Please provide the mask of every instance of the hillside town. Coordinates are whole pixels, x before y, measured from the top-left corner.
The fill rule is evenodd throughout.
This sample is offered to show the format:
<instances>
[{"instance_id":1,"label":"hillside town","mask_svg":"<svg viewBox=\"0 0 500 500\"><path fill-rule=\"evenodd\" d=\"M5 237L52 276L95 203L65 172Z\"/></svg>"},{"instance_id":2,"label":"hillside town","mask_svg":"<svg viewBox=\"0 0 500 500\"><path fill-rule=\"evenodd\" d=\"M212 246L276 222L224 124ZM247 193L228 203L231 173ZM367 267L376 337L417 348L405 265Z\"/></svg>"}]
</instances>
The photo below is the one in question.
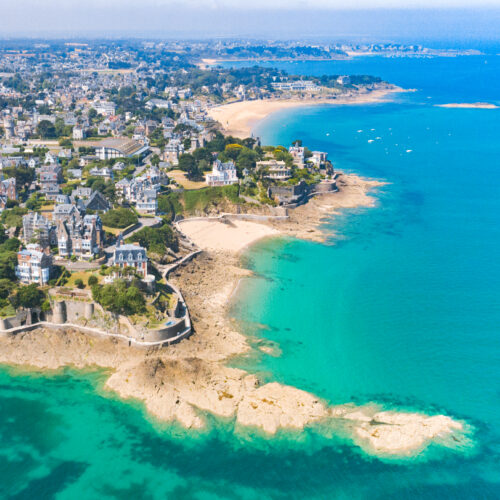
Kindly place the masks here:
<instances>
[{"instance_id":1,"label":"hillside town","mask_svg":"<svg viewBox=\"0 0 500 500\"><path fill-rule=\"evenodd\" d=\"M210 110L221 103L270 98L308 98L328 95L333 99L340 95L371 91L380 80L369 76L344 75L320 78L303 78L280 71L259 68L235 69L201 69L184 45L175 49L162 43L44 43L26 42L26 47L2 42L0 49L0 315L6 330L35 321L61 321L60 301L72 302L81 301L100 307L103 313L132 318L138 338L160 338L162 334L144 335L165 325L175 326L174 336L188 327L182 293L168 285L168 271L197 250L177 229L176 222L188 217L233 211L239 213L282 213L307 201L316 190L336 191L335 172L326 152L310 150L300 139L285 146L265 146L256 136L243 139L224 135L220 124L210 117ZM84 315L89 326L95 318L94 312ZM72 321L82 321L77 312Z\"/></svg>"}]
</instances>

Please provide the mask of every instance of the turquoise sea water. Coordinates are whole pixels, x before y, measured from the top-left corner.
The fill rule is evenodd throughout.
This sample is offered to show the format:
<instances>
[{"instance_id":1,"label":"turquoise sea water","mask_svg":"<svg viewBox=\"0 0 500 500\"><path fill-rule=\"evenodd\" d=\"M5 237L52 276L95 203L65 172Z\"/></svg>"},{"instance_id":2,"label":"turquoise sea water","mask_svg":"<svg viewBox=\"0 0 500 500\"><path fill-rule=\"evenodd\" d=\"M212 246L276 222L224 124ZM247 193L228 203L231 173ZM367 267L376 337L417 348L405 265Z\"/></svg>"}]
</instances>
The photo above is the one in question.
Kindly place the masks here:
<instances>
[{"instance_id":1,"label":"turquoise sea water","mask_svg":"<svg viewBox=\"0 0 500 500\"><path fill-rule=\"evenodd\" d=\"M432 106L433 102L496 100L500 81L500 58L491 57L481 58L418 60L363 59L339 63L303 63L302 73L374 73L407 87L418 87L422 91L399 97L395 103L350 107L325 106L290 110L274 115L257 127L264 142L285 144L300 136L310 148L326 150L338 168L385 180L390 183L377 191L377 207L349 211L326 225L341 235L325 245L288 239L265 241L250 249L244 257L257 276L244 282L232 312L248 333L278 344L282 356L255 355L237 362L269 378L311 391L335 404L377 402L387 407L451 415L474 426L475 449L466 455L433 447L421 457L392 462L368 456L344 440L330 440L308 431L299 439L284 435L272 440L256 436L234 436L229 423L214 419L209 431L192 434L174 426L160 426L150 421L139 405L125 404L100 390L104 374L70 372L48 377L4 369L0 373L0 498L360 498L450 498L500 498L500 264L498 259L500 198L500 110L443 109Z\"/></svg>"}]
</instances>

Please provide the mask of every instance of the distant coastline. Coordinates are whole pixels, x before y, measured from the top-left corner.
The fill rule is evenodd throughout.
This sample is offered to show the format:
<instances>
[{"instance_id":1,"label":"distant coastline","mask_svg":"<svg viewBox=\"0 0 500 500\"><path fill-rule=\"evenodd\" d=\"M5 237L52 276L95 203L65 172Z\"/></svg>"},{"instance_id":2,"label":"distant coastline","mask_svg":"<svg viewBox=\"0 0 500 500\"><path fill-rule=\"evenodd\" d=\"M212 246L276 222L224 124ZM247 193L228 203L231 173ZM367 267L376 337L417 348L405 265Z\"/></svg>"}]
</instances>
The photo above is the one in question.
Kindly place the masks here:
<instances>
[{"instance_id":1,"label":"distant coastline","mask_svg":"<svg viewBox=\"0 0 500 500\"><path fill-rule=\"evenodd\" d=\"M325 55L300 55L300 57L295 56L275 56L267 55L262 57L256 56L240 57L232 56L209 57L203 58L196 63L197 66L204 69L220 64L229 63L247 63L258 64L264 62L283 62L339 61L351 60L358 57L411 58L425 58L448 57L471 56L484 55L481 51L474 49L466 49L462 50L450 49L441 49L419 48L413 50L382 47L378 50L347 50L343 53L325 53Z\"/></svg>"},{"instance_id":2,"label":"distant coastline","mask_svg":"<svg viewBox=\"0 0 500 500\"><path fill-rule=\"evenodd\" d=\"M236 58L238 57L230 58L204 58L195 64L202 69L206 69L219 64L237 62L246 62L256 64L263 62L273 62L316 61L339 61L351 59L352 58L342 54L338 54L334 57L313 57L315 56L297 58L291 57L280 57L272 58L268 57L264 58Z\"/></svg>"}]
</instances>

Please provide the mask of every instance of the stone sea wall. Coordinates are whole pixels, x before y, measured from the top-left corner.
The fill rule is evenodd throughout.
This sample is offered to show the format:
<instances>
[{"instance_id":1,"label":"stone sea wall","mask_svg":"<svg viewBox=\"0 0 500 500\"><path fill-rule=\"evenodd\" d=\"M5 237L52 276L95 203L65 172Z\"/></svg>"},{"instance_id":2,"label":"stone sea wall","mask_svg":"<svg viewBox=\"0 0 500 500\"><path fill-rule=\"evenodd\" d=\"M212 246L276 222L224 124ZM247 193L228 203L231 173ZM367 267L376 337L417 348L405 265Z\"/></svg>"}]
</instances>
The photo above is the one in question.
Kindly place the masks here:
<instances>
[{"instance_id":1,"label":"stone sea wall","mask_svg":"<svg viewBox=\"0 0 500 500\"><path fill-rule=\"evenodd\" d=\"M178 341L189 336L192 332L190 317L181 295L180 304L176 310L180 316L171 318L162 326L150 329L132 324L128 317L115 314L106 311L97 303L85 301L68 300L54 301L51 311L44 313L39 308L22 310L18 311L15 317L0 318L0 333L13 334L31 330L40 326L59 328L64 327L70 327L78 329L86 333L91 333L95 335L113 337L127 342L131 345L138 346L167 345Z\"/></svg>"}]
</instances>

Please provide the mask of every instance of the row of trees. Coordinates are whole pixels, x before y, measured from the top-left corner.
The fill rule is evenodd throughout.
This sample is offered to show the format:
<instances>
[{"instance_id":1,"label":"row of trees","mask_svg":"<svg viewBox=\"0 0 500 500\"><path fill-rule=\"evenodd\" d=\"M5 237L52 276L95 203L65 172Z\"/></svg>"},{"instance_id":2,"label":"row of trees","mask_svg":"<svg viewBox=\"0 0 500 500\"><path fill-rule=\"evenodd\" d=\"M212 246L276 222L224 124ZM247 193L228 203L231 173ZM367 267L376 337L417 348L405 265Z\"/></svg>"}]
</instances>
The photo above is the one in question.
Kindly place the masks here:
<instances>
[{"instance_id":1,"label":"row of trees","mask_svg":"<svg viewBox=\"0 0 500 500\"><path fill-rule=\"evenodd\" d=\"M72 126L66 125L64 124L64 120L61 118L56 118L55 124L48 120L42 120L38 123L37 128L37 133L40 138L45 139L57 139L63 137L69 137L72 133Z\"/></svg>"},{"instance_id":2,"label":"row of trees","mask_svg":"<svg viewBox=\"0 0 500 500\"><path fill-rule=\"evenodd\" d=\"M232 159L235 163L240 174L246 168L251 169L255 168L255 164L262 156L263 151L258 148L254 149L255 139L251 138L247 138L242 140L230 136L226 137L219 132L217 132L214 138L201 148L197 148L193 153L187 153L180 155L178 168L187 173L188 178L194 180L199 180L203 178L203 172L209 170L215 157L224 163Z\"/></svg>"}]
</instances>

